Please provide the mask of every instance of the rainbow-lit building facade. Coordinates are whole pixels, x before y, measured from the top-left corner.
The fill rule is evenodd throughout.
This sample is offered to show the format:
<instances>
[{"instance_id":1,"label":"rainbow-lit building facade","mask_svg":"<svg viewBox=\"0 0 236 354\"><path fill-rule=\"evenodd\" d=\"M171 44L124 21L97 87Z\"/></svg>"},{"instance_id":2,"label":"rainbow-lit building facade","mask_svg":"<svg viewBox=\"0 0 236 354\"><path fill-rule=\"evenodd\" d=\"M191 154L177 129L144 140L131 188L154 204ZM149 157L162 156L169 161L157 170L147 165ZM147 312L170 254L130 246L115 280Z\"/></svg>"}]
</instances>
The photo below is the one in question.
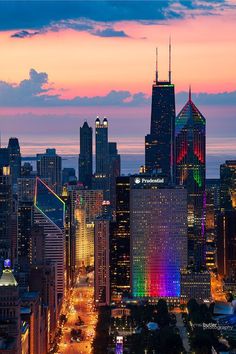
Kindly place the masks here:
<instances>
[{"instance_id":1,"label":"rainbow-lit building facade","mask_svg":"<svg viewBox=\"0 0 236 354\"><path fill-rule=\"evenodd\" d=\"M130 222L131 244L131 279L132 297L139 299L156 299L161 297L170 298L178 298L180 295L180 270L187 266L187 202L186 189L179 187L164 187L164 178L150 177L141 175L136 177L131 177L130 202Z\"/></svg>"},{"instance_id":2,"label":"rainbow-lit building facade","mask_svg":"<svg viewBox=\"0 0 236 354\"><path fill-rule=\"evenodd\" d=\"M188 195L188 264L193 266L197 270L198 270L205 265L205 217L206 201L205 186L206 140L205 119L193 102L191 96L191 89L189 93L189 98L187 102L176 118L175 134L176 154L176 184L181 185L186 187Z\"/></svg>"}]
</instances>

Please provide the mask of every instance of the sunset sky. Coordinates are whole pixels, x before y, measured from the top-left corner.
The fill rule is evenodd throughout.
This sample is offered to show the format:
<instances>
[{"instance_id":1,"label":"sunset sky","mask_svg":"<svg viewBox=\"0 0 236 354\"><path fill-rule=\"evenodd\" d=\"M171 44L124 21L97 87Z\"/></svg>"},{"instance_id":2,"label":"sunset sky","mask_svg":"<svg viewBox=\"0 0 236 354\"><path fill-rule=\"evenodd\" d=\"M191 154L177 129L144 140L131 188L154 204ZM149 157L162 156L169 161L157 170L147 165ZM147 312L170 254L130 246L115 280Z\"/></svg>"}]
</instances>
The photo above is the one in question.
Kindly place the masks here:
<instances>
[{"instance_id":1,"label":"sunset sky","mask_svg":"<svg viewBox=\"0 0 236 354\"><path fill-rule=\"evenodd\" d=\"M207 119L207 155L217 156L236 157L236 2L231 0L123 1L0 1L0 126L3 146L11 135L19 137L23 154L33 154L54 145L59 153L68 154L77 153L79 128L85 119L93 126L96 115L105 115L109 118L110 140L117 140L120 153L144 153L144 136L148 132L150 120L150 100L151 88L155 70L155 47L159 49L159 76L166 80L168 69L168 39L172 37L172 62L173 80L176 90L177 113L186 100L188 87L191 83L194 101Z\"/></svg>"}]
</instances>

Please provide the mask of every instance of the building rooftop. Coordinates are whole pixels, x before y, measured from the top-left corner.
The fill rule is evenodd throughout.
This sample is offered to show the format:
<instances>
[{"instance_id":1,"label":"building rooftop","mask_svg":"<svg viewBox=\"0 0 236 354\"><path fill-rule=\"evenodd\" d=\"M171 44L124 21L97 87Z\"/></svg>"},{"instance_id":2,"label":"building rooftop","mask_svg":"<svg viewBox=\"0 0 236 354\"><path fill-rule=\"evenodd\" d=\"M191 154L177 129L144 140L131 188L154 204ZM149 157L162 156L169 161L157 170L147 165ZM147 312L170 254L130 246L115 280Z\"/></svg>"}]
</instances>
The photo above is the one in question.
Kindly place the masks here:
<instances>
[{"instance_id":1,"label":"building rooftop","mask_svg":"<svg viewBox=\"0 0 236 354\"><path fill-rule=\"evenodd\" d=\"M11 269L7 268L8 269L4 269L2 275L0 279L0 286L17 286L18 284L13 274Z\"/></svg>"}]
</instances>

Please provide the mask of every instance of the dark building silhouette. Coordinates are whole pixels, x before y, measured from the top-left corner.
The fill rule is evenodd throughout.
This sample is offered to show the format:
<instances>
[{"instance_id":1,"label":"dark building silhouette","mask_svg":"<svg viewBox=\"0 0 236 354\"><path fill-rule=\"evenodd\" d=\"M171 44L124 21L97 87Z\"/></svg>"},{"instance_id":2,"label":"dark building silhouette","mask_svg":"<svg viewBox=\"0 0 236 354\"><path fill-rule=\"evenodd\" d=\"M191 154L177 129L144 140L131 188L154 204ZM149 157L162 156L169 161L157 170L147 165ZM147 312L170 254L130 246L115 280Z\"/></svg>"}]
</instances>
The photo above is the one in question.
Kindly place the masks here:
<instances>
[{"instance_id":1,"label":"dark building silhouette","mask_svg":"<svg viewBox=\"0 0 236 354\"><path fill-rule=\"evenodd\" d=\"M120 156L118 153L117 147L117 143L113 142L109 142L109 174L110 194L110 198L111 206L114 210L115 209L116 201L116 179L119 175L120 177L121 165Z\"/></svg>"},{"instance_id":2,"label":"dark building silhouette","mask_svg":"<svg viewBox=\"0 0 236 354\"><path fill-rule=\"evenodd\" d=\"M10 162L9 149L7 148L0 148L0 168L5 166L9 166Z\"/></svg>"},{"instance_id":3,"label":"dark building silhouette","mask_svg":"<svg viewBox=\"0 0 236 354\"><path fill-rule=\"evenodd\" d=\"M146 172L154 174L161 174L166 180L167 184L173 181L174 166L175 118L175 95L174 86L171 81L171 45L169 45L169 79L166 81L160 81L158 77L158 73L157 60L156 63L156 77L152 89L151 125L149 134L145 137L145 164Z\"/></svg>"},{"instance_id":4,"label":"dark building silhouette","mask_svg":"<svg viewBox=\"0 0 236 354\"><path fill-rule=\"evenodd\" d=\"M110 230L110 266L111 300L118 300L122 297L128 297L130 294L130 177L124 176L116 178L116 223L111 225Z\"/></svg>"},{"instance_id":5,"label":"dark building silhouette","mask_svg":"<svg viewBox=\"0 0 236 354\"><path fill-rule=\"evenodd\" d=\"M75 182L77 181L75 173L75 169L73 168L64 168L62 171L62 184L65 185L67 183Z\"/></svg>"},{"instance_id":6,"label":"dark building silhouette","mask_svg":"<svg viewBox=\"0 0 236 354\"><path fill-rule=\"evenodd\" d=\"M9 167L4 167L0 168L0 261L1 259L0 266L0 270L2 266L2 261L5 259L10 258L11 254L11 245L12 241L11 234L11 220L13 208L12 184L11 181L10 168Z\"/></svg>"},{"instance_id":7,"label":"dark building silhouette","mask_svg":"<svg viewBox=\"0 0 236 354\"><path fill-rule=\"evenodd\" d=\"M82 182L85 187L91 188L92 181L93 167L93 147L92 140L93 136L92 127L89 127L88 123L86 122L85 121L82 127L80 127L80 145L79 166L79 181Z\"/></svg>"},{"instance_id":8,"label":"dark building silhouette","mask_svg":"<svg viewBox=\"0 0 236 354\"><path fill-rule=\"evenodd\" d=\"M185 186L187 190L188 206L188 261L189 265L193 265L194 268L199 269L203 266L205 266L205 213L206 205L205 182L205 171L206 157L205 159L206 140L205 119L193 102L191 98L191 91L190 89L188 101L178 115L176 119L175 135L176 139L176 184Z\"/></svg>"},{"instance_id":9,"label":"dark building silhouette","mask_svg":"<svg viewBox=\"0 0 236 354\"><path fill-rule=\"evenodd\" d=\"M12 184L13 186L17 184L17 178L21 176L21 156L19 142L17 138L10 138L9 141L8 145L9 155L10 169L11 167Z\"/></svg>"},{"instance_id":10,"label":"dark building silhouette","mask_svg":"<svg viewBox=\"0 0 236 354\"><path fill-rule=\"evenodd\" d=\"M34 209L33 202L19 202L18 207L18 211L17 216L18 214L17 230L18 228L17 237L17 246L18 263L20 267L21 270L24 271L28 272L29 271L30 259L30 240L32 233L33 217L33 213Z\"/></svg>"}]
</instances>

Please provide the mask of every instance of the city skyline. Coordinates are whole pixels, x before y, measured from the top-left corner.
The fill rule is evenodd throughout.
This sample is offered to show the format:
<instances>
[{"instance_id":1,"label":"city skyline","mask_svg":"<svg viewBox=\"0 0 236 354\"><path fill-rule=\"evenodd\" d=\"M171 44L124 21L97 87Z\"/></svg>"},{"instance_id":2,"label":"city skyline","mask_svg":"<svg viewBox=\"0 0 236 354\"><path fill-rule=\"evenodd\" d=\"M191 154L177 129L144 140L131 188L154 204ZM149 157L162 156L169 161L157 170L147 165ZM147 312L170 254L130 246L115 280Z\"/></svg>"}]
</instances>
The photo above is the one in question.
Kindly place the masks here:
<instances>
[{"instance_id":1,"label":"city skyline","mask_svg":"<svg viewBox=\"0 0 236 354\"><path fill-rule=\"evenodd\" d=\"M148 131L149 124L152 81L155 77L155 47L159 48L159 61L160 79L165 79L168 74L168 41L171 34L173 44L172 69L176 91L177 115L187 97L188 85L192 84L193 100L207 118L207 156L225 156L221 159L229 158L233 155L235 147L235 77L234 65L235 51L234 47L235 37L234 25L236 10L234 1L224 1L192 1L158 2L159 7L152 1L147 3L143 12L143 2L139 2L133 7L127 2L123 2L123 6L109 2L92 3L96 9L107 9L106 16L100 11L91 12L91 5L84 6L84 2L72 2L63 13L63 1L59 7L58 2L45 4L39 9L36 4L21 3L21 12L26 15L10 18L17 8L17 2L11 2L11 6L0 2L1 12L0 38L2 45L0 84L0 117L2 140L2 145L6 144L7 136L17 136L21 143L23 155L31 155L42 152L45 146L56 147L59 154L79 154L79 128L87 118L90 126L98 114L102 117L106 114L111 124L110 134L112 140L117 136L119 151L123 154L144 154L143 133ZM28 14L36 7L39 15L30 22Z\"/></svg>"}]
</instances>

